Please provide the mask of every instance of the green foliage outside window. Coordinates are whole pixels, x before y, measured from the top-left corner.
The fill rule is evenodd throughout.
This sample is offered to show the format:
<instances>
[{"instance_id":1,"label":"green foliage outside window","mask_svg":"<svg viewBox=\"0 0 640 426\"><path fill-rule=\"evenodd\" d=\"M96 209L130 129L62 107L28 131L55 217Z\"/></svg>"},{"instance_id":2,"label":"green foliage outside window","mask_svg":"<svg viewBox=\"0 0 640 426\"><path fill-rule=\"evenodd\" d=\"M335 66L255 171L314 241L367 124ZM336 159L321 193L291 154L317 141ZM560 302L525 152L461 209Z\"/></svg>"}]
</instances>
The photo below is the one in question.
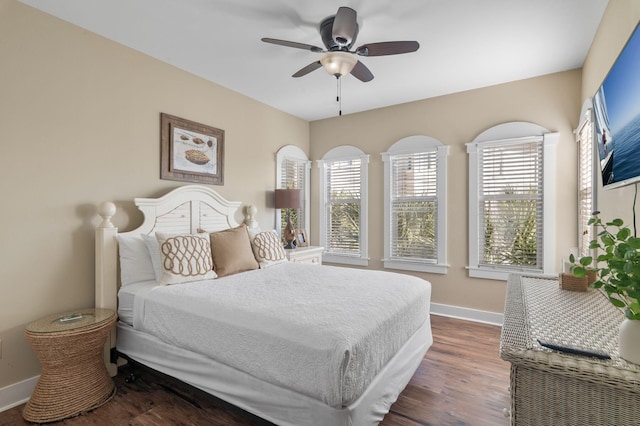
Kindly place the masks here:
<instances>
[{"instance_id":1,"label":"green foliage outside window","mask_svg":"<svg viewBox=\"0 0 640 426\"><path fill-rule=\"evenodd\" d=\"M396 235L394 248L392 246L393 257L429 259L435 258L436 244L436 206L435 202L423 201L412 201L410 202L398 202L393 206L395 210L393 217L393 223L395 227Z\"/></svg>"},{"instance_id":2,"label":"green foliage outside window","mask_svg":"<svg viewBox=\"0 0 640 426\"><path fill-rule=\"evenodd\" d=\"M360 211L359 194L343 190L338 193L332 194L328 217L330 221L329 226L330 230L328 243L330 251L340 253L352 253L357 254L360 250Z\"/></svg>"},{"instance_id":3,"label":"green foliage outside window","mask_svg":"<svg viewBox=\"0 0 640 426\"><path fill-rule=\"evenodd\" d=\"M489 201L484 202L484 252L483 263L487 264L538 267L537 259L538 239L537 209L538 201L529 199L517 199L515 200Z\"/></svg>"}]
</instances>

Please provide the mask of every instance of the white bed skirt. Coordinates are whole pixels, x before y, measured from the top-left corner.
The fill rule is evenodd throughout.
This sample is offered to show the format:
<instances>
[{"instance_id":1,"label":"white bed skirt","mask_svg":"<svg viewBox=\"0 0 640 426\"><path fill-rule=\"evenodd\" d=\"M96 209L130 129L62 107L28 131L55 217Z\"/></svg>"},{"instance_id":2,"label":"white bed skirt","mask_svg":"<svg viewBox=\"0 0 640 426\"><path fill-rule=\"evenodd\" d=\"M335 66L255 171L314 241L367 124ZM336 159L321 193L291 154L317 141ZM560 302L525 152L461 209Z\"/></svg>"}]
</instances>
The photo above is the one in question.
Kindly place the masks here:
<instances>
[{"instance_id":1,"label":"white bed skirt","mask_svg":"<svg viewBox=\"0 0 640 426\"><path fill-rule=\"evenodd\" d=\"M378 374L363 394L349 406L341 409L335 409L319 401L285 388L271 384L199 354L169 345L150 335L136 330L124 323L118 323L118 333L117 348L119 352L153 369L178 379L269 421L279 425L304 426L351 426L378 425L412 377L433 341L431 332L430 321L427 320Z\"/></svg>"}]
</instances>

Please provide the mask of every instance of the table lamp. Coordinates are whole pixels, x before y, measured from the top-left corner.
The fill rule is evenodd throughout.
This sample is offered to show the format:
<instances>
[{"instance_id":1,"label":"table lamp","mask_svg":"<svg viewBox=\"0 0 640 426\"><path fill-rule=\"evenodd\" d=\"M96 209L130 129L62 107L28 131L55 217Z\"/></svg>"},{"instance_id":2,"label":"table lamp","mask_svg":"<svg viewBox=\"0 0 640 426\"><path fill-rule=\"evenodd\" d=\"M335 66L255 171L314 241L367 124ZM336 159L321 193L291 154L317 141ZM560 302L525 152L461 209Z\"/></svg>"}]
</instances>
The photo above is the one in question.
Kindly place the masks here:
<instances>
[{"instance_id":1,"label":"table lamp","mask_svg":"<svg viewBox=\"0 0 640 426\"><path fill-rule=\"evenodd\" d=\"M275 189L275 208L278 209L299 209L301 204L300 197L301 193L300 189ZM296 240L295 229L291 221L290 210L287 213L287 224L283 232L283 237L286 243L285 249L296 249Z\"/></svg>"}]
</instances>

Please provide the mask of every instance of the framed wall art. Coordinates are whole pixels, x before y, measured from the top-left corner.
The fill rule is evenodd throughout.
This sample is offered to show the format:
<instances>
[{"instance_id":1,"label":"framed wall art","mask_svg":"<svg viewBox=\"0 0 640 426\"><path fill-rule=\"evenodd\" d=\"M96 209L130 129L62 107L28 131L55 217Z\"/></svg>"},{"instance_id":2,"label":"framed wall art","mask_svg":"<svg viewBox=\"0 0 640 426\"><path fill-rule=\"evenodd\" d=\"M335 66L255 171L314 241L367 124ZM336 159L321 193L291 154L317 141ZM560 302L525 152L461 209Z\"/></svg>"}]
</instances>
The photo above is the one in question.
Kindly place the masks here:
<instances>
[{"instance_id":1,"label":"framed wall art","mask_svg":"<svg viewBox=\"0 0 640 426\"><path fill-rule=\"evenodd\" d=\"M224 131L216 128L167 114L161 112L161 171L160 178L169 180L184 181L195 183L220 185L224 185Z\"/></svg>"}]
</instances>

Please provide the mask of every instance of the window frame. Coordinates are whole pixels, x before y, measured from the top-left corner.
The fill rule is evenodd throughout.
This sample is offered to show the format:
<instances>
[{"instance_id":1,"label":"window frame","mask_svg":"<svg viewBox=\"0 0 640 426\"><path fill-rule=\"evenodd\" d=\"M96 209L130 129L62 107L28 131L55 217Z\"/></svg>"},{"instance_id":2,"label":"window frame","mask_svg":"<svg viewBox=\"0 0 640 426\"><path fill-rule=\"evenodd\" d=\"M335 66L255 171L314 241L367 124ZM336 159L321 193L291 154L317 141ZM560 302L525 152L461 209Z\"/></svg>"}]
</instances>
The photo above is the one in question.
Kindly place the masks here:
<instances>
[{"instance_id":1,"label":"window frame","mask_svg":"<svg viewBox=\"0 0 640 426\"><path fill-rule=\"evenodd\" d=\"M439 141L431 137L421 135L417 135L401 139L392 145L386 152L381 154L384 166L384 258L382 259L384 268L393 269L444 274L448 273L447 254L447 225L446 221L447 215L447 159L449 147L444 145ZM393 157L400 156L436 152L436 231L436 245L435 249L436 255L435 259L399 257L392 257L392 189L394 184L393 180L392 165Z\"/></svg>"},{"instance_id":2,"label":"window frame","mask_svg":"<svg viewBox=\"0 0 640 426\"><path fill-rule=\"evenodd\" d=\"M309 161L307 156L302 149L294 145L286 145L279 149L276 154L276 189L286 189L285 182L282 181L282 170L284 161L287 160L303 163L305 168L304 188L301 188L301 198L303 206L304 218L303 226L296 222L296 229L304 228L309 239L311 234L310 226L310 177L311 161ZM281 236L281 209L275 209L275 231Z\"/></svg>"},{"instance_id":3,"label":"window frame","mask_svg":"<svg viewBox=\"0 0 640 426\"><path fill-rule=\"evenodd\" d=\"M369 259L368 254L368 172L369 156L357 147L347 145L343 145L332 149L325 154L321 160L317 160L317 164L320 170L319 187L320 191L319 196L319 206L326 206L319 209L319 233L320 245L324 247L323 258L323 262L359 266L368 266ZM358 158L361 162L360 167L360 213L359 236L359 255L349 255L342 253L332 252L329 248L330 246L327 239L327 207L329 204L326 195L326 167L333 162L353 160Z\"/></svg>"},{"instance_id":4,"label":"window frame","mask_svg":"<svg viewBox=\"0 0 640 426\"><path fill-rule=\"evenodd\" d=\"M467 151L469 158L469 256L467 269L470 277L498 280L507 280L510 273L526 273L531 275L552 277L557 276L555 255L556 249L556 175L557 149L559 134L532 123L520 122L512 122L495 126L482 133L472 142L467 144ZM542 145L543 170L542 175L543 182L542 239L541 245L543 250L541 268L537 269L499 265L480 265L480 254L479 243L482 238L480 234L480 228L481 218L479 209L480 175L482 169L479 163L479 150L483 148L483 144L509 144L522 143L529 140L539 140Z\"/></svg>"}]
</instances>

